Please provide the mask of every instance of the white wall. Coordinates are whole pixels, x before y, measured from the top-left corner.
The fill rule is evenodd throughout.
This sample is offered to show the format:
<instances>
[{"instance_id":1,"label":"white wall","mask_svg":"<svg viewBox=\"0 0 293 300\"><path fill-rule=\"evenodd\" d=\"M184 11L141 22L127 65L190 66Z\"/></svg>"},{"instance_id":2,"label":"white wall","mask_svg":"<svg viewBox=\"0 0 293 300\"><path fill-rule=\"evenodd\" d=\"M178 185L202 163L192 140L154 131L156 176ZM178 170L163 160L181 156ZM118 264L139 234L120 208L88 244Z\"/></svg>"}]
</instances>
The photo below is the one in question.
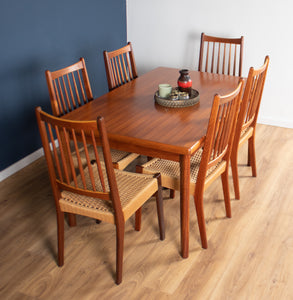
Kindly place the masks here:
<instances>
[{"instance_id":1,"label":"white wall","mask_svg":"<svg viewBox=\"0 0 293 300\"><path fill-rule=\"evenodd\" d=\"M244 36L244 63L243 76L247 75L250 66L258 67L262 65L266 54L270 55L270 63L259 116L258 122L285 127L293 128L293 98L292 94L293 82L292 72L293 68L293 5L291 0L281 0L277 1L267 0L248 0L244 1L230 0L206 0L202 1L190 0L127 0L127 39L132 42L139 74L146 72L158 66L167 66L181 68L197 69L201 32L213 35L232 37Z\"/></svg>"}]
</instances>

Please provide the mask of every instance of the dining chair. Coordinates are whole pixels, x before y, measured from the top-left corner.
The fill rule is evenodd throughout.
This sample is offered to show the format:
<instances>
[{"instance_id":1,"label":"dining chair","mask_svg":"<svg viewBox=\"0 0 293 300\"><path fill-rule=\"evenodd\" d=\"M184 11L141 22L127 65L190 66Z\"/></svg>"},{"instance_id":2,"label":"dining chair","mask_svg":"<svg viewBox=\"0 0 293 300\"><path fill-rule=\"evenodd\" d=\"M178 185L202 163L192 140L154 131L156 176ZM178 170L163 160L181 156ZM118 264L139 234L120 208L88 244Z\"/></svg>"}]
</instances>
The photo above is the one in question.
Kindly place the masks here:
<instances>
[{"instance_id":1,"label":"dining chair","mask_svg":"<svg viewBox=\"0 0 293 300\"><path fill-rule=\"evenodd\" d=\"M84 58L80 58L80 60L72 65L53 72L46 70L45 72L50 98L52 110L55 116L63 116L77 108L93 100L93 97L88 75ZM120 169L124 169L140 155L112 149L111 148L112 162L115 168Z\"/></svg>"},{"instance_id":2,"label":"dining chair","mask_svg":"<svg viewBox=\"0 0 293 300\"><path fill-rule=\"evenodd\" d=\"M250 68L241 104L238 118L236 128L234 142L231 157L231 165L234 189L236 199L240 199L239 179L238 174L238 168L237 164L238 160L238 152L240 147L248 140L248 164L252 169L252 176L257 177L255 146L255 136L257 119L266 77L269 61L269 56L266 56L263 65L258 69Z\"/></svg>"},{"instance_id":3,"label":"dining chair","mask_svg":"<svg viewBox=\"0 0 293 300\"><path fill-rule=\"evenodd\" d=\"M52 110L55 116L60 116L64 115L69 112L86 103L93 100L93 96L86 67L84 58L80 58L79 61L69 66L59 70L52 72L48 70L45 71L46 78L49 92Z\"/></svg>"},{"instance_id":4,"label":"dining chair","mask_svg":"<svg viewBox=\"0 0 293 300\"><path fill-rule=\"evenodd\" d=\"M199 60L199 64L198 71L237 76L242 76L242 63L243 53L244 37L236 38L227 38L211 36L201 33L201 40Z\"/></svg>"},{"instance_id":5,"label":"dining chair","mask_svg":"<svg viewBox=\"0 0 293 300\"><path fill-rule=\"evenodd\" d=\"M109 91L110 91L138 77L135 60L132 45L129 41L127 45L119 49L110 52L106 51L103 52L105 66L106 72Z\"/></svg>"},{"instance_id":6,"label":"dining chair","mask_svg":"<svg viewBox=\"0 0 293 300\"><path fill-rule=\"evenodd\" d=\"M119 49L109 52L105 51L103 52L108 84L109 91L110 91L138 77L137 73L135 60L132 45L129 41L127 45ZM170 198L175 198L175 191L170 190Z\"/></svg>"},{"instance_id":7,"label":"dining chair","mask_svg":"<svg viewBox=\"0 0 293 300\"><path fill-rule=\"evenodd\" d=\"M231 211L228 178L228 168L235 128L236 119L239 108L244 79L240 79L238 87L232 92L226 95L215 95L211 111L206 135L202 147L191 157L190 166L190 194L194 195L194 200L197 216L202 245L203 249L208 247L206 233L203 203L203 198L204 190L217 178L221 176L226 212L227 217L231 218ZM162 186L171 189L180 190L180 166L178 162L155 158L141 166L137 166L137 173L152 174L161 173L162 179ZM138 210L136 214L141 216L141 210Z\"/></svg>"},{"instance_id":8,"label":"dining chair","mask_svg":"<svg viewBox=\"0 0 293 300\"><path fill-rule=\"evenodd\" d=\"M160 174L152 175L137 174L113 168L105 123L103 117L98 117L96 121L71 121L52 116L42 111L38 106L35 112L48 168L49 176L55 202L57 215L58 249L58 265L62 266L64 262L64 213L72 213L97 219L116 225L116 283L120 284L122 280L124 233L125 222L132 216L134 212L144 204L152 195L156 197L160 236L163 241L165 237L164 221L160 178ZM101 143L104 157L105 164L101 164L99 154L97 150L97 139ZM93 146L95 151L89 152L89 146ZM78 147L78 141L82 142L83 148ZM83 157L86 161L86 167L82 162ZM97 163L92 163L93 158Z\"/></svg>"}]
</instances>

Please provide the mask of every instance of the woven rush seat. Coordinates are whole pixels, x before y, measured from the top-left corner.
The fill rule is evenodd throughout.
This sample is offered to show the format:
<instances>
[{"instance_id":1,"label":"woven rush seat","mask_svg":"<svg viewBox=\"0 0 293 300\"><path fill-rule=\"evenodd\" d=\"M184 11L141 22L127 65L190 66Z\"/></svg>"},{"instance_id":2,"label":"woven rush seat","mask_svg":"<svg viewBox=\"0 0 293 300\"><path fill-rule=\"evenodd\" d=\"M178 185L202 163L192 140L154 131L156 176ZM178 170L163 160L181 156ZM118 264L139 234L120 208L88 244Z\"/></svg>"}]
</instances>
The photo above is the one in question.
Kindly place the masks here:
<instances>
[{"instance_id":1,"label":"woven rush seat","mask_svg":"<svg viewBox=\"0 0 293 300\"><path fill-rule=\"evenodd\" d=\"M158 185L157 181L153 176L128 172L114 169L116 179L122 208L124 215L125 221L131 216L133 212L141 206L145 202L145 198L149 198L158 190ZM67 191L61 191L61 198L59 201L61 210L64 211L76 214L81 214L89 217L94 218L114 224L114 210L111 202L106 200L80 195ZM97 169L93 167L94 176L95 178L96 190L102 192L102 187L97 170ZM84 169L86 185L90 187L90 180L88 167ZM105 168L103 168L103 176L105 180L106 191L108 192L109 188ZM82 188L82 182L80 174L77 178L78 187Z\"/></svg>"},{"instance_id":2,"label":"woven rush seat","mask_svg":"<svg viewBox=\"0 0 293 300\"><path fill-rule=\"evenodd\" d=\"M162 181L162 186L172 189L176 190L180 190L180 165L178 162L161 159L156 158L142 165L144 174L148 174L161 173ZM202 147L191 157L190 164L190 193L194 193L196 183L200 164L203 151ZM226 161L221 161L216 164L208 169L206 175L206 179L208 182L208 177L223 169L226 165Z\"/></svg>"}]
</instances>

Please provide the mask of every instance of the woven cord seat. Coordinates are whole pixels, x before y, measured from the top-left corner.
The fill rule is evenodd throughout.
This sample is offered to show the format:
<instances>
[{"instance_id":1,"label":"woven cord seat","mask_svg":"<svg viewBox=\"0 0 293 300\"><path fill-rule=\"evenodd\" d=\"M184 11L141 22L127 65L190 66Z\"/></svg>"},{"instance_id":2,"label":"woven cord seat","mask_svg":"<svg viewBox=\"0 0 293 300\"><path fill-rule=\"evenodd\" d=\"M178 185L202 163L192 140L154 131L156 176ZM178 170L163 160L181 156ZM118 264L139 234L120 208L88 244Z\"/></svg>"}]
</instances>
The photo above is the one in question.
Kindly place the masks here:
<instances>
[{"instance_id":1,"label":"woven cord seat","mask_svg":"<svg viewBox=\"0 0 293 300\"><path fill-rule=\"evenodd\" d=\"M149 199L158 189L158 182L153 176L134 173L118 170L114 170L116 180L125 221L144 203L146 198ZM79 214L114 224L115 223L114 216L114 209L112 203L109 201L92 197L81 195L67 191L62 191L60 200L59 201L61 211ZM96 187L98 191L102 192L102 187L99 180L98 181L99 176L96 168L93 168ZM84 169L86 183L90 187L90 180L88 168ZM77 178L79 188L83 187L80 174ZM105 180L106 191L109 192L108 180ZM105 179L107 178L105 168L103 168L103 174Z\"/></svg>"},{"instance_id":2,"label":"woven cord seat","mask_svg":"<svg viewBox=\"0 0 293 300\"><path fill-rule=\"evenodd\" d=\"M155 158L146 163L142 165L144 175L145 174L154 174L158 172L161 174L162 186L167 188L176 190L180 190L180 165L178 162L161 159ZM198 175L203 149L201 148L191 157L190 164L190 193L194 195L195 187ZM209 182L209 177L214 175L218 172L221 172L226 166L226 161L220 161L215 165L209 168L206 173L206 181Z\"/></svg>"}]
</instances>

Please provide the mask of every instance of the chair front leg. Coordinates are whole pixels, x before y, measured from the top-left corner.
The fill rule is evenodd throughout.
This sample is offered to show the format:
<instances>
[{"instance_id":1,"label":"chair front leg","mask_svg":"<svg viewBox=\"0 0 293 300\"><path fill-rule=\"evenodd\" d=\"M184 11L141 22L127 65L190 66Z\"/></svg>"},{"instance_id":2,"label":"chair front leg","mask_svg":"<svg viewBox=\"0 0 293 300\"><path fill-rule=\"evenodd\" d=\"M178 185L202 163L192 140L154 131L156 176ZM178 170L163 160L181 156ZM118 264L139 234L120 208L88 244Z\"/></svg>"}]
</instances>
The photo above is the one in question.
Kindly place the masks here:
<instances>
[{"instance_id":1,"label":"chair front leg","mask_svg":"<svg viewBox=\"0 0 293 300\"><path fill-rule=\"evenodd\" d=\"M233 149L231 156L231 166L233 182L235 197L235 199L240 199L239 179L238 172L238 147L237 149Z\"/></svg>"},{"instance_id":2,"label":"chair front leg","mask_svg":"<svg viewBox=\"0 0 293 300\"><path fill-rule=\"evenodd\" d=\"M164 240L165 238L165 224L164 219L163 202L162 193L161 178L161 174L159 173L157 174L155 174L154 177L157 178L158 184L158 190L156 193L156 202L157 208L158 220L160 235L160 240Z\"/></svg>"},{"instance_id":3,"label":"chair front leg","mask_svg":"<svg viewBox=\"0 0 293 300\"><path fill-rule=\"evenodd\" d=\"M206 231L206 227L204 214L203 203L203 191L198 192L200 193L196 193L196 197L194 197L194 201L196 210L198 223L200 234L202 246L202 248L207 249L208 247Z\"/></svg>"}]
</instances>

